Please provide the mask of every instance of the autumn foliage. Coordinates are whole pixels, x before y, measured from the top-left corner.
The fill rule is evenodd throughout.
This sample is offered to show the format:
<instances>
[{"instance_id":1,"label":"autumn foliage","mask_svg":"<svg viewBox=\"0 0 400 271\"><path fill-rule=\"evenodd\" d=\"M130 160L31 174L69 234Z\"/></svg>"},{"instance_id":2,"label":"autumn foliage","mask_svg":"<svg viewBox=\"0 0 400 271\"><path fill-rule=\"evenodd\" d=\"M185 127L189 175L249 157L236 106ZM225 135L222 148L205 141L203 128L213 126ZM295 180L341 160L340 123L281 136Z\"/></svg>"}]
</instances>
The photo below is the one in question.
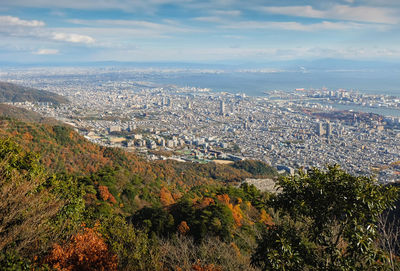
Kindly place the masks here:
<instances>
[{"instance_id":1,"label":"autumn foliage","mask_svg":"<svg viewBox=\"0 0 400 271\"><path fill-rule=\"evenodd\" d=\"M193 264L192 269L194 271L222 271L223 269L219 266L217 266L213 264L201 264L199 260L196 264Z\"/></svg>"},{"instance_id":2,"label":"autumn foliage","mask_svg":"<svg viewBox=\"0 0 400 271\"><path fill-rule=\"evenodd\" d=\"M235 205L234 206L231 202L230 204L230 199L229 195L225 194L221 195L217 195L217 199L226 205L232 212L233 217L236 226L241 227L242 225L242 223L243 215L239 204ZM238 201L241 202L241 199Z\"/></svg>"},{"instance_id":3,"label":"autumn foliage","mask_svg":"<svg viewBox=\"0 0 400 271\"><path fill-rule=\"evenodd\" d=\"M210 205L215 203L214 199L213 199L209 197L204 197L203 199L199 200L200 201L196 204L196 208L204 208L209 206Z\"/></svg>"},{"instance_id":4,"label":"autumn foliage","mask_svg":"<svg viewBox=\"0 0 400 271\"><path fill-rule=\"evenodd\" d=\"M0 242L7 241L6 248L12 247L33 269L43 264L54 270L175 270L180 267L184 270L249 270L249 254L252 238L241 239L244 234L253 234L253 223L260 223L261 197L257 191L215 184L237 183L252 175L247 172L227 165L180 163L169 161L150 162L118 149L102 147L91 143L67 126L47 124L25 123L9 119L0 121L0 137L11 138L19 143L23 152L38 152L37 162L43 165L43 178L38 178L40 193L27 193L43 201L41 206L28 196L23 199L7 193L17 179L33 176L28 168L26 172L15 171L15 179L4 186L4 193L17 204L27 203L17 220L26 219L23 223L13 223L15 230L9 225L4 233L8 238L0 238ZM176 256L172 257L169 250L164 256L157 237L168 239L176 233L179 238L193 239L186 261L181 260L184 250L180 245L176 247ZM3 262L18 259L3 249L0 259L0 270L4 267ZM82 223L92 225L99 220L102 227L81 229ZM35 254L30 257L26 255L28 250ZM26 194L13 189L22 196ZM38 216L31 215L33 209ZM125 231L132 226L133 231ZM33 226L39 223L44 227ZM206 242L208 237L215 238Z\"/></svg>"},{"instance_id":5,"label":"autumn foliage","mask_svg":"<svg viewBox=\"0 0 400 271\"><path fill-rule=\"evenodd\" d=\"M190 230L189 226L188 226L186 221L182 221L178 226L178 229L179 233L184 234L185 234Z\"/></svg>"},{"instance_id":6,"label":"autumn foliage","mask_svg":"<svg viewBox=\"0 0 400 271\"><path fill-rule=\"evenodd\" d=\"M109 191L107 186L100 185L98 188L99 194L102 200L107 201L108 201L114 204L116 203L116 199L115 198Z\"/></svg>"},{"instance_id":7,"label":"autumn foliage","mask_svg":"<svg viewBox=\"0 0 400 271\"><path fill-rule=\"evenodd\" d=\"M260 216L260 222L268 226L273 226L274 224L274 223L271 216L263 209L261 209Z\"/></svg>"},{"instance_id":8,"label":"autumn foliage","mask_svg":"<svg viewBox=\"0 0 400 271\"><path fill-rule=\"evenodd\" d=\"M71 238L70 242L63 246L56 244L53 247L50 254L47 258L46 261L52 268L63 271L86 270L117 270L117 256L112 254L109 250L108 247L100 234L96 230L96 228L84 228L84 231L75 235Z\"/></svg>"},{"instance_id":9,"label":"autumn foliage","mask_svg":"<svg viewBox=\"0 0 400 271\"><path fill-rule=\"evenodd\" d=\"M160 191L160 199L161 203L165 206L171 205L171 204L175 203L175 201L172 196L171 192L166 188L164 187L162 187Z\"/></svg>"}]
</instances>

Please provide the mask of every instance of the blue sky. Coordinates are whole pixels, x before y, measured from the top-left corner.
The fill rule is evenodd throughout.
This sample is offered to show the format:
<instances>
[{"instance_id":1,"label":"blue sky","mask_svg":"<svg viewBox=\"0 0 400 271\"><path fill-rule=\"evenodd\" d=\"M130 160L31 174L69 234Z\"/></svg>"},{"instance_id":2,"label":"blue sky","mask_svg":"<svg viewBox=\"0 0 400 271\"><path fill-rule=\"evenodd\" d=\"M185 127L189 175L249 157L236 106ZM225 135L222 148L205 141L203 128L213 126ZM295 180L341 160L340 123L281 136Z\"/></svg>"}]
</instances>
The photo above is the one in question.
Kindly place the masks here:
<instances>
[{"instance_id":1,"label":"blue sky","mask_svg":"<svg viewBox=\"0 0 400 271\"><path fill-rule=\"evenodd\" d=\"M131 61L144 62L160 62L164 61L218 63L286 61L286 60L331 58L365 60L387 60L399 62L400 58L400 0L326 0L322 1L288 0L273 1L263 0L214 0L210 1L174 0L0 0L0 61L7 62Z\"/></svg>"}]
</instances>

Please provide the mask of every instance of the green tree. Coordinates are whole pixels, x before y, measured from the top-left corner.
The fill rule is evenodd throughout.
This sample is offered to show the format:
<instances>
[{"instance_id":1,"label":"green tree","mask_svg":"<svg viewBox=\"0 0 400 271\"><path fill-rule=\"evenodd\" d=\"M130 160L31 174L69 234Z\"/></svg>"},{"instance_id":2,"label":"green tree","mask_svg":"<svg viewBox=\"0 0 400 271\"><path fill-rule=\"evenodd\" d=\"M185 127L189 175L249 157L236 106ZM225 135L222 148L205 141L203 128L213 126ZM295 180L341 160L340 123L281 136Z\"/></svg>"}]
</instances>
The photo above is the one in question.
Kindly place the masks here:
<instances>
[{"instance_id":1,"label":"green tree","mask_svg":"<svg viewBox=\"0 0 400 271\"><path fill-rule=\"evenodd\" d=\"M256 176L268 176L273 177L278 175L277 170L273 167L269 165L264 162L255 160L240 160L242 161L237 161L231 165L233 167L238 169L242 169Z\"/></svg>"},{"instance_id":2,"label":"green tree","mask_svg":"<svg viewBox=\"0 0 400 271\"><path fill-rule=\"evenodd\" d=\"M391 207L398 194L397 188L379 185L369 177L353 176L345 172L336 166L331 166L325 171L314 169L307 173L300 171L294 176L283 177L277 182L283 191L271 202L284 218L277 221L276 225L267 230L259 241L258 247L252 257L252 262L264 270L385 270L387 257L374 245L378 236L377 223L379 215L385 210Z\"/></svg>"},{"instance_id":3,"label":"green tree","mask_svg":"<svg viewBox=\"0 0 400 271\"><path fill-rule=\"evenodd\" d=\"M135 229L132 225L127 223L124 217L116 215L102 219L101 224L100 231L108 243L110 248L118 257L118 270L134 271L139 270L150 270L154 271L160 269L159 254L157 250L157 245L155 240L149 239L146 232Z\"/></svg>"},{"instance_id":4,"label":"green tree","mask_svg":"<svg viewBox=\"0 0 400 271\"><path fill-rule=\"evenodd\" d=\"M44 189L42 185L46 180L44 170L40 165L38 161L38 156L32 153L25 152L16 144L8 139L6 140L0 140L0 269L10 270L19 268L24 271L30 258L46 250L49 245L48 239L49 233L49 224L63 204L48 189Z\"/></svg>"}]
</instances>

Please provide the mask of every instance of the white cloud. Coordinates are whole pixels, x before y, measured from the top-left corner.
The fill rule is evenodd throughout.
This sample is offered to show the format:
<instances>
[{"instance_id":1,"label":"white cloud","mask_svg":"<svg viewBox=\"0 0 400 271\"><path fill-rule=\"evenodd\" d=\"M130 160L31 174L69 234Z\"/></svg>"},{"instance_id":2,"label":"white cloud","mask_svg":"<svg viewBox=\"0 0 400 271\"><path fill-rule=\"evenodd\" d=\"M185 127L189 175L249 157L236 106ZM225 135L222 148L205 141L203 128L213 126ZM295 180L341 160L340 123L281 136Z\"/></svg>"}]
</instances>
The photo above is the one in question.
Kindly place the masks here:
<instances>
[{"instance_id":1,"label":"white cloud","mask_svg":"<svg viewBox=\"0 0 400 271\"><path fill-rule=\"evenodd\" d=\"M50 13L51 15L59 17L65 17L68 15L64 12L59 10L52 10Z\"/></svg>"},{"instance_id":2,"label":"white cloud","mask_svg":"<svg viewBox=\"0 0 400 271\"><path fill-rule=\"evenodd\" d=\"M228 59L231 57L245 59L271 59L284 60L304 58L312 59L315 58L335 58L356 59L393 58L400 58L400 50L388 48L371 48L361 47L347 48L311 47L301 47L295 48L291 47L283 48L216 48L204 50L200 50L199 53L202 57Z\"/></svg>"},{"instance_id":3,"label":"white cloud","mask_svg":"<svg viewBox=\"0 0 400 271\"><path fill-rule=\"evenodd\" d=\"M95 42L95 41L92 37L85 35L75 34L71 33L67 33L55 32L56 33L52 33L52 39L58 41L62 41L74 43L81 43L90 44Z\"/></svg>"},{"instance_id":4,"label":"white cloud","mask_svg":"<svg viewBox=\"0 0 400 271\"><path fill-rule=\"evenodd\" d=\"M39 49L39 50L34 52L33 54L40 55L51 55L58 54L59 52L59 50L57 49Z\"/></svg>"},{"instance_id":5,"label":"white cloud","mask_svg":"<svg viewBox=\"0 0 400 271\"><path fill-rule=\"evenodd\" d=\"M193 18L193 20L201 22L214 23L223 23L226 21L220 17L216 16L205 16L203 17L197 17Z\"/></svg>"},{"instance_id":6,"label":"white cloud","mask_svg":"<svg viewBox=\"0 0 400 271\"><path fill-rule=\"evenodd\" d=\"M45 26L45 23L43 21L33 20L23 20L17 17L11 16L0 16L0 26L3 27L17 26L26 27L40 27Z\"/></svg>"},{"instance_id":7,"label":"white cloud","mask_svg":"<svg viewBox=\"0 0 400 271\"><path fill-rule=\"evenodd\" d=\"M100 27L80 27L79 30L82 35L86 35L90 37L96 37L95 44L97 46L102 47L108 44L106 47L110 47L110 45L113 47L127 46L131 46L138 41L143 40L149 41L153 43L155 40L156 44L160 43L160 39L166 39L174 37L165 32L159 30L155 30L146 28L122 27ZM74 28L61 28L57 31L64 33L68 33L77 30Z\"/></svg>"},{"instance_id":8,"label":"white cloud","mask_svg":"<svg viewBox=\"0 0 400 271\"><path fill-rule=\"evenodd\" d=\"M215 10L217 11L213 11L212 13L223 16L239 16L241 15L241 11L239 10Z\"/></svg>"},{"instance_id":9,"label":"white cloud","mask_svg":"<svg viewBox=\"0 0 400 271\"><path fill-rule=\"evenodd\" d=\"M160 5L171 4L180 4L191 3L191 0L13 0L11 1L5 1L8 3L1 3L6 6L11 7L25 7L44 8L42 7L61 9L65 8L69 9L92 10L121 10L131 12L142 12L152 13L157 10Z\"/></svg>"},{"instance_id":10,"label":"white cloud","mask_svg":"<svg viewBox=\"0 0 400 271\"><path fill-rule=\"evenodd\" d=\"M17 17L9 16L0 16L0 36L16 37L25 38L44 40L60 41L73 43L77 43L90 44L95 42L95 39L89 36L80 34L72 33L66 33L52 30L51 28L45 27L45 23L43 21L33 20L24 20Z\"/></svg>"},{"instance_id":11,"label":"white cloud","mask_svg":"<svg viewBox=\"0 0 400 271\"><path fill-rule=\"evenodd\" d=\"M174 21L170 20L167 20L163 23L157 23L149 21L133 20L90 20L72 19L67 21L71 23L104 28L109 27L116 27L134 29L141 30L156 31L160 33L163 32L174 32L172 33L181 32L191 32L195 30L186 27L182 27Z\"/></svg>"},{"instance_id":12,"label":"white cloud","mask_svg":"<svg viewBox=\"0 0 400 271\"><path fill-rule=\"evenodd\" d=\"M180 36L181 37L188 33L198 33L205 30L189 26L185 26L180 23L173 20L164 20L159 23L141 20L92 20L72 19L67 22L80 25L80 28L59 28L59 32L66 32L75 31L75 29L79 29L80 33L85 35L97 37L96 45L102 47L110 47L111 43L113 47L129 46L133 46L133 42L135 43L141 40L155 39L169 39ZM159 44L159 40L155 41Z\"/></svg>"},{"instance_id":13,"label":"white cloud","mask_svg":"<svg viewBox=\"0 0 400 271\"><path fill-rule=\"evenodd\" d=\"M255 30L260 29L279 29L297 31L310 31L333 30L342 30L359 29L372 28L378 30L383 30L387 27L381 25L363 24L351 22L333 22L325 21L318 23L308 24L304 24L296 22L271 22L249 21L244 21L240 22L227 24L221 26L222 28L233 29L251 29Z\"/></svg>"},{"instance_id":14,"label":"white cloud","mask_svg":"<svg viewBox=\"0 0 400 271\"><path fill-rule=\"evenodd\" d=\"M400 20L396 13L393 9L383 8L379 7L363 6L336 5L326 10L321 10L315 9L311 6L307 5L308 6L295 6L261 7L258 9L269 13L293 16L314 18L331 19L355 21L375 23L394 24L399 23Z\"/></svg>"},{"instance_id":15,"label":"white cloud","mask_svg":"<svg viewBox=\"0 0 400 271\"><path fill-rule=\"evenodd\" d=\"M244 30L245 29L254 30L271 29L269 30L277 29L297 31L310 31L333 30L342 30L361 29L365 29L386 30L388 27L385 25L378 24L349 22L344 21L340 22L336 22L324 21L318 23L314 23L306 24L298 22L292 21L281 22L269 21L245 21L229 20L223 19L219 17L213 16L207 17L199 17L193 18L193 20L203 22L214 23L219 24L219 28Z\"/></svg>"},{"instance_id":16,"label":"white cloud","mask_svg":"<svg viewBox=\"0 0 400 271\"><path fill-rule=\"evenodd\" d=\"M143 61L183 61L190 59L194 61L214 60L232 60L236 59L257 60L283 60L306 59L331 58L360 59L389 59L400 58L400 50L391 48L345 47L287 47L256 48L209 47L207 48L200 47L196 48L156 48L143 48L135 50L122 50L115 54L114 51L108 56L111 58L118 58L118 60L126 60L126 56L132 56L134 60Z\"/></svg>"},{"instance_id":17,"label":"white cloud","mask_svg":"<svg viewBox=\"0 0 400 271\"><path fill-rule=\"evenodd\" d=\"M400 2L397 0L357 0L357 3L364 5L370 5L377 6L390 7L388 6L395 7L400 7Z\"/></svg>"}]
</instances>

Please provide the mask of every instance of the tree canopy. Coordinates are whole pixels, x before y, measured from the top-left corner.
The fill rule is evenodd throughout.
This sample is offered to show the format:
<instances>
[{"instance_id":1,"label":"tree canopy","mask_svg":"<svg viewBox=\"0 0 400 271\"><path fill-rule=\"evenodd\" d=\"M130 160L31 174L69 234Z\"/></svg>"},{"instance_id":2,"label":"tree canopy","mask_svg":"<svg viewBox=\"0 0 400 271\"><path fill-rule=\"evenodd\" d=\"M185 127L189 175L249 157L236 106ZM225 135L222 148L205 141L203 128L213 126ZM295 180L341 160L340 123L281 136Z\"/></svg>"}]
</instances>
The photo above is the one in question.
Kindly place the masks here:
<instances>
[{"instance_id":1,"label":"tree canopy","mask_svg":"<svg viewBox=\"0 0 400 271\"><path fill-rule=\"evenodd\" d=\"M253 263L265 270L384 270L387 259L384 253L375 245L378 236L377 223L379 216L383 211L391 207L398 194L398 188L379 185L372 178L361 176L353 176L343 171L337 166L331 166L325 171L313 168L310 172L299 171L296 175L281 178L278 183L282 191L271 203L280 215L279 221L267 231L259 241L258 247L252 258Z\"/></svg>"}]
</instances>

